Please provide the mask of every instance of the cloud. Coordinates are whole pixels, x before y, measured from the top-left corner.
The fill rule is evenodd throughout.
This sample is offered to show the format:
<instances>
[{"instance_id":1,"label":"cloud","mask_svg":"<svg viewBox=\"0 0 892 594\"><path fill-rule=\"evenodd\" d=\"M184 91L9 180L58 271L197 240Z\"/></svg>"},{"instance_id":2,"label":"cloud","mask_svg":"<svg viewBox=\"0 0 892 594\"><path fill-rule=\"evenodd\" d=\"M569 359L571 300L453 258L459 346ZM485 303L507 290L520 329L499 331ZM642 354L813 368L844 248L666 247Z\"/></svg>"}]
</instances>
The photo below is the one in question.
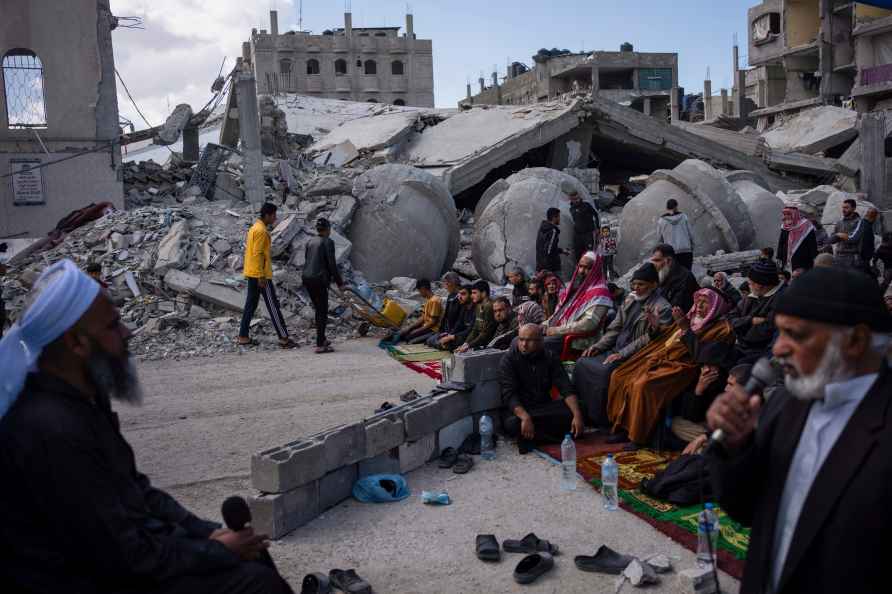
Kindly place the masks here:
<instances>
[{"instance_id":1,"label":"cloud","mask_svg":"<svg viewBox=\"0 0 892 594\"><path fill-rule=\"evenodd\" d=\"M241 44L249 39L251 28L268 28L269 14L265 3L233 0L112 0L112 11L119 16L138 16L143 18L145 30L120 28L112 32L116 66L139 107L153 126L162 123L176 103L188 103L197 111L211 98L210 87L218 72L222 61L226 58L225 72L230 71L241 52ZM118 102L121 115L133 121L137 129L147 127L118 83ZM277 0L280 14L289 10L294 0Z\"/></svg>"}]
</instances>

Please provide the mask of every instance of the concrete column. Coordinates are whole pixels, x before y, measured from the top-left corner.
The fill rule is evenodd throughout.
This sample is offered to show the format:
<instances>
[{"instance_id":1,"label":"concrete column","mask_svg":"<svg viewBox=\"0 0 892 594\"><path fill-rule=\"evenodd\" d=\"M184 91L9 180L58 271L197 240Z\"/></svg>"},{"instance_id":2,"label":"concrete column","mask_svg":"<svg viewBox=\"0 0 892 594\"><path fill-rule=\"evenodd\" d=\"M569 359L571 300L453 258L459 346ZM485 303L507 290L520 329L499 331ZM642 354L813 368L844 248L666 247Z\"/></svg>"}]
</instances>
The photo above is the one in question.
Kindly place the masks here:
<instances>
[{"instance_id":1,"label":"concrete column","mask_svg":"<svg viewBox=\"0 0 892 594\"><path fill-rule=\"evenodd\" d=\"M278 36L278 27L277 10L270 10L270 33L274 38Z\"/></svg>"},{"instance_id":2,"label":"concrete column","mask_svg":"<svg viewBox=\"0 0 892 594\"><path fill-rule=\"evenodd\" d=\"M251 42L242 42L242 58L244 62L251 63Z\"/></svg>"},{"instance_id":3,"label":"concrete column","mask_svg":"<svg viewBox=\"0 0 892 594\"><path fill-rule=\"evenodd\" d=\"M714 118L712 102L712 93L711 80L704 80L704 87L703 97L704 103L704 121L710 121Z\"/></svg>"},{"instance_id":4,"label":"concrete column","mask_svg":"<svg viewBox=\"0 0 892 594\"><path fill-rule=\"evenodd\" d=\"M482 76L478 80L480 89L480 93L483 93L485 90L485 80Z\"/></svg>"},{"instance_id":5,"label":"concrete column","mask_svg":"<svg viewBox=\"0 0 892 594\"><path fill-rule=\"evenodd\" d=\"M407 76L407 105L416 105L417 101L414 92L414 85L416 73L415 62L415 45L414 18L412 14L407 14L405 23L406 33L406 41L408 53L408 60L406 76Z\"/></svg>"},{"instance_id":6,"label":"concrete column","mask_svg":"<svg viewBox=\"0 0 892 594\"><path fill-rule=\"evenodd\" d=\"M285 91L290 90L287 85L288 77L280 74L278 51L278 16L276 10L270 10L270 33L272 40L272 62L273 66L271 76L275 78L277 82L275 86L277 93L280 89ZM292 71L292 77L295 75Z\"/></svg>"},{"instance_id":7,"label":"concrete column","mask_svg":"<svg viewBox=\"0 0 892 594\"><path fill-rule=\"evenodd\" d=\"M354 50L354 44L352 24L352 13L345 11L344 18L344 26L347 49L348 72L350 73L351 87L350 97L354 102L359 100L357 89L359 88L359 81L360 71L356 64L357 55Z\"/></svg>"},{"instance_id":8,"label":"concrete column","mask_svg":"<svg viewBox=\"0 0 892 594\"><path fill-rule=\"evenodd\" d=\"M644 115L648 116L652 116L652 101L650 97L645 97L643 100L643 111Z\"/></svg>"},{"instance_id":9,"label":"concrete column","mask_svg":"<svg viewBox=\"0 0 892 594\"><path fill-rule=\"evenodd\" d=\"M679 121L679 113L680 109L679 102L679 88L674 86L671 90L670 103L670 121L673 125Z\"/></svg>"},{"instance_id":10,"label":"concrete column","mask_svg":"<svg viewBox=\"0 0 892 594\"><path fill-rule=\"evenodd\" d=\"M187 125L183 130L182 134L183 142L183 150L182 152L183 160L187 162L197 162L199 159L199 130L197 126Z\"/></svg>"},{"instance_id":11,"label":"concrete column","mask_svg":"<svg viewBox=\"0 0 892 594\"><path fill-rule=\"evenodd\" d=\"M262 161L259 114L255 80L253 73L245 70L237 74L237 98L239 114L239 128L244 160L244 173L243 180L245 188L246 198L251 204L257 205L262 204L265 198L263 183Z\"/></svg>"},{"instance_id":12,"label":"concrete column","mask_svg":"<svg viewBox=\"0 0 892 594\"><path fill-rule=\"evenodd\" d=\"M862 147L861 190L867 193L868 200L872 202L882 210L892 207L892 203L886 195L885 121L885 111L878 111L862 115L861 122L860 138Z\"/></svg>"},{"instance_id":13,"label":"concrete column","mask_svg":"<svg viewBox=\"0 0 892 594\"><path fill-rule=\"evenodd\" d=\"M594 64L592 66L592 96L594 97L598 96L600 89L599 73L599 69L598 65Z\"/></svg>"},{"instance_id":14,"label":"concrete column","mask_svg":"<svg viewBox=\"0 0 892 594\"><path fill-rule=\"evenodd\" d=\"M471 85L469 81L466 86L466 98L471 101L472 96Z\"/></svg>"},{"instance_id":15,"label":"concrete column","mask_svg":"<svg viewBox=\"0 0 892 594\"><path fill-rule=\"evenodd\" d=\"M721 91L721 97L722 115L728 115L730 107L729 103L728 90L723 88Z\"/></svg>"},{"instance_id":16,"label":"concrete column","mask_svg":"<svg viewBox=\"0 0 892 594\"><path fill-rule=\"evenodd\" d=\"M748 102L746 100L746 70L738 70L736 83L737 89L735 108L735 114L740 118L746 118L749 114Z\"/></svg>"}]
</instances>

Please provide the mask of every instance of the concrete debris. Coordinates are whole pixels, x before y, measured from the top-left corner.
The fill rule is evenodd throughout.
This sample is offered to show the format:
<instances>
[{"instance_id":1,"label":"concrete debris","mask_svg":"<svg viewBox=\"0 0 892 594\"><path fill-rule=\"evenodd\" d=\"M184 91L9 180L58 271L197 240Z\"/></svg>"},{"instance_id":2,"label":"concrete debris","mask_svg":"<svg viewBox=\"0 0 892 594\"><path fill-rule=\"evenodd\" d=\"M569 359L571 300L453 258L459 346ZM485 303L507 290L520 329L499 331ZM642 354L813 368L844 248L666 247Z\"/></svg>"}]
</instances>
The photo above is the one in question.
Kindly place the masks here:
<instances>
[{"instance_id":1,"label":"concrete debris","mask_svg":"<svg viewBox=\"0 0 892 594\"><path fill-rule=\"evenodd\" d=\"M187 262L189 255L190 240L189 235L189 226L187 220L180 220L173 224L158 246L157 256L154 268L156 272L161 272L171 268L182 268Z\"/></svg>"},{"instance_id":2,"label":"concrete debris","mask_svg":"<svg viewBox=\"0 0 892 594\"><path fill-rule=\"evenodd\" d=\"M189 122L193 114L191 106L187 104L180 104L176 106L159 131L155 140L155 144L164 145L170 145L176 142L180 137L183 130Z\"/></svg>"},{"instance_id":3,"label":"concrete debris","mask_svg":"<svg viewBox=\"0 0 892 594\"><path fill-rule=\"evenodd\" d=\"M776 245L779 234L779 225L781 220L784 204L782 200L768 190L767 185L758 175L747 171L734 171L726 174L725 178L737 192L746 207L752 221L755 233L755 237L752 243L752 247L767 247Z\"/></svg>"},{"instance_id":4,"label":"concrete debris","mask_svg":"<svg viewBox=\"0 0 892 594\"><path fill-rule=\"evenodd\" d=\"M315 180L305 192L306 197L328 196L335 195L347 195L351 193L352 189L352 184L349 180L337 175L325 175Z\"/></svg>"},{"instance_id":5,"label":"concrete debris","mask_svg":"<svg viewBox=\"0 0 892 594\"><path fill-rule=\"evenodd\" d=\"M636 587L640 587L657 583L661 580L657 575L655 570L647 563L636 558L624 569L623 576L628 579L631 584Z\"/></svg>"},{"instance_id":6,"label":"concrete debris","mask_svg":"<svg viewBox=\"0 0 892 594\"><path fill-rule=\"evenodd\" d=\"M799 152L807 154L815 154L840 145L858 136L858 115L856 111L833 106L822 106L805 110L765 133L762 137L771 149L782 152Z\"/></svg>"}]
</instances>

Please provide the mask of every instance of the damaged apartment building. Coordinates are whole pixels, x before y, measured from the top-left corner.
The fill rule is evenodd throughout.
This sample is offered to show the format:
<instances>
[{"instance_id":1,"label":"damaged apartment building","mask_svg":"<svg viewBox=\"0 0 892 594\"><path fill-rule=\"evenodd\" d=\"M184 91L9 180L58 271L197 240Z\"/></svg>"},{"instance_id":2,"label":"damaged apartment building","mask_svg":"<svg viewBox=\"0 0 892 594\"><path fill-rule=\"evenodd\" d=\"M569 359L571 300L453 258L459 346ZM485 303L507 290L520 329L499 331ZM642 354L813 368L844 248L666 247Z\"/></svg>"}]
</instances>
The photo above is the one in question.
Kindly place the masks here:
<instances>
[{"instance_id":1,"label":"damaged apartment building","mask_svg":"<svg viewBox=\"0 0 892 594\"><path fill-rule=\"evenodd\" d=\"M254 67L259 91L268 94L297 93L324 98L385 103L401 106L434 107L432 40L416 38L412 13L406 15L405 34L399 35L399 27L354 28L351 12L345 13L344 27L315 34L305 31L279 32L277 10L270 12L270 31L253 29L245 48Z\"/></svg>"},{"instance_id":2,"label":"damaged apartment building","mask_svg":"<svg viewBox=\"0 0 892 594\"><path fill-rule=\"evenodd\" d=\"M119 208L123 207L120 146L117 141L120 134L111 33L118 23L110 11L108 0L77 0L61 3L50 0L5 0L0 21L0 180L0 238L44 235L53 227L57 221L75 209L91 203L109 202Z\"/></svg>"},{"instance_id":3,"label":"damaged apartment building","mask_svg":"<svg viewBox=\"0 0 892 594\"><path fill-rule=\"evenodd\" d=\"M478 79L479 93L472 96L470 82L467 88L467 96L459 105L523 105L552 100L568 92L594 92L600 96L648 115L669 119L673 93L678 97L678 54L672 53L636 52L631 44L625 42L618 51L603 51L572 53L567 50L541 50L532 57L534 65L532 69L519 62L511 63L500 83L498 72L492 72L492 84L487 87L483 78Z\"/></svg>"}]
</instances>

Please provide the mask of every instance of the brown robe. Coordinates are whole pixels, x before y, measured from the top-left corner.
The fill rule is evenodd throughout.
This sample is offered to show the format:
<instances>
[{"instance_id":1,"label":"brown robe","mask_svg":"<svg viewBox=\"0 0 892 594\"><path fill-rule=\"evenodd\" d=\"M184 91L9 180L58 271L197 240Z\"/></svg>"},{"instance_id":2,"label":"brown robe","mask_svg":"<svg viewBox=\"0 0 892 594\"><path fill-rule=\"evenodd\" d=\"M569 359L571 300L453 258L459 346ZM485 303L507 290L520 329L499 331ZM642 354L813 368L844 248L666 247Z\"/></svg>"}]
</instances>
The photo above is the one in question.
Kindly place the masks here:
<instances>
[{"instance_id":1,"label":"brown robe","mask_svg":"<svg viewBox=\"0 0 892 594\"><path fill-rule=\"evenodd\" d=\"M616 369L611 376L608 394L608 416L614 426L614 431L621 427L627 431L631 440L636 443L645 443L667 404L695 383L698 379L699 367L685 342L681 340L681 332L677 325L673 325L668 332L655 339ZM696 337L698 342L734 342L733 328L727 320L719 320L701 331Z\"/></svg>"}]
</instances>

